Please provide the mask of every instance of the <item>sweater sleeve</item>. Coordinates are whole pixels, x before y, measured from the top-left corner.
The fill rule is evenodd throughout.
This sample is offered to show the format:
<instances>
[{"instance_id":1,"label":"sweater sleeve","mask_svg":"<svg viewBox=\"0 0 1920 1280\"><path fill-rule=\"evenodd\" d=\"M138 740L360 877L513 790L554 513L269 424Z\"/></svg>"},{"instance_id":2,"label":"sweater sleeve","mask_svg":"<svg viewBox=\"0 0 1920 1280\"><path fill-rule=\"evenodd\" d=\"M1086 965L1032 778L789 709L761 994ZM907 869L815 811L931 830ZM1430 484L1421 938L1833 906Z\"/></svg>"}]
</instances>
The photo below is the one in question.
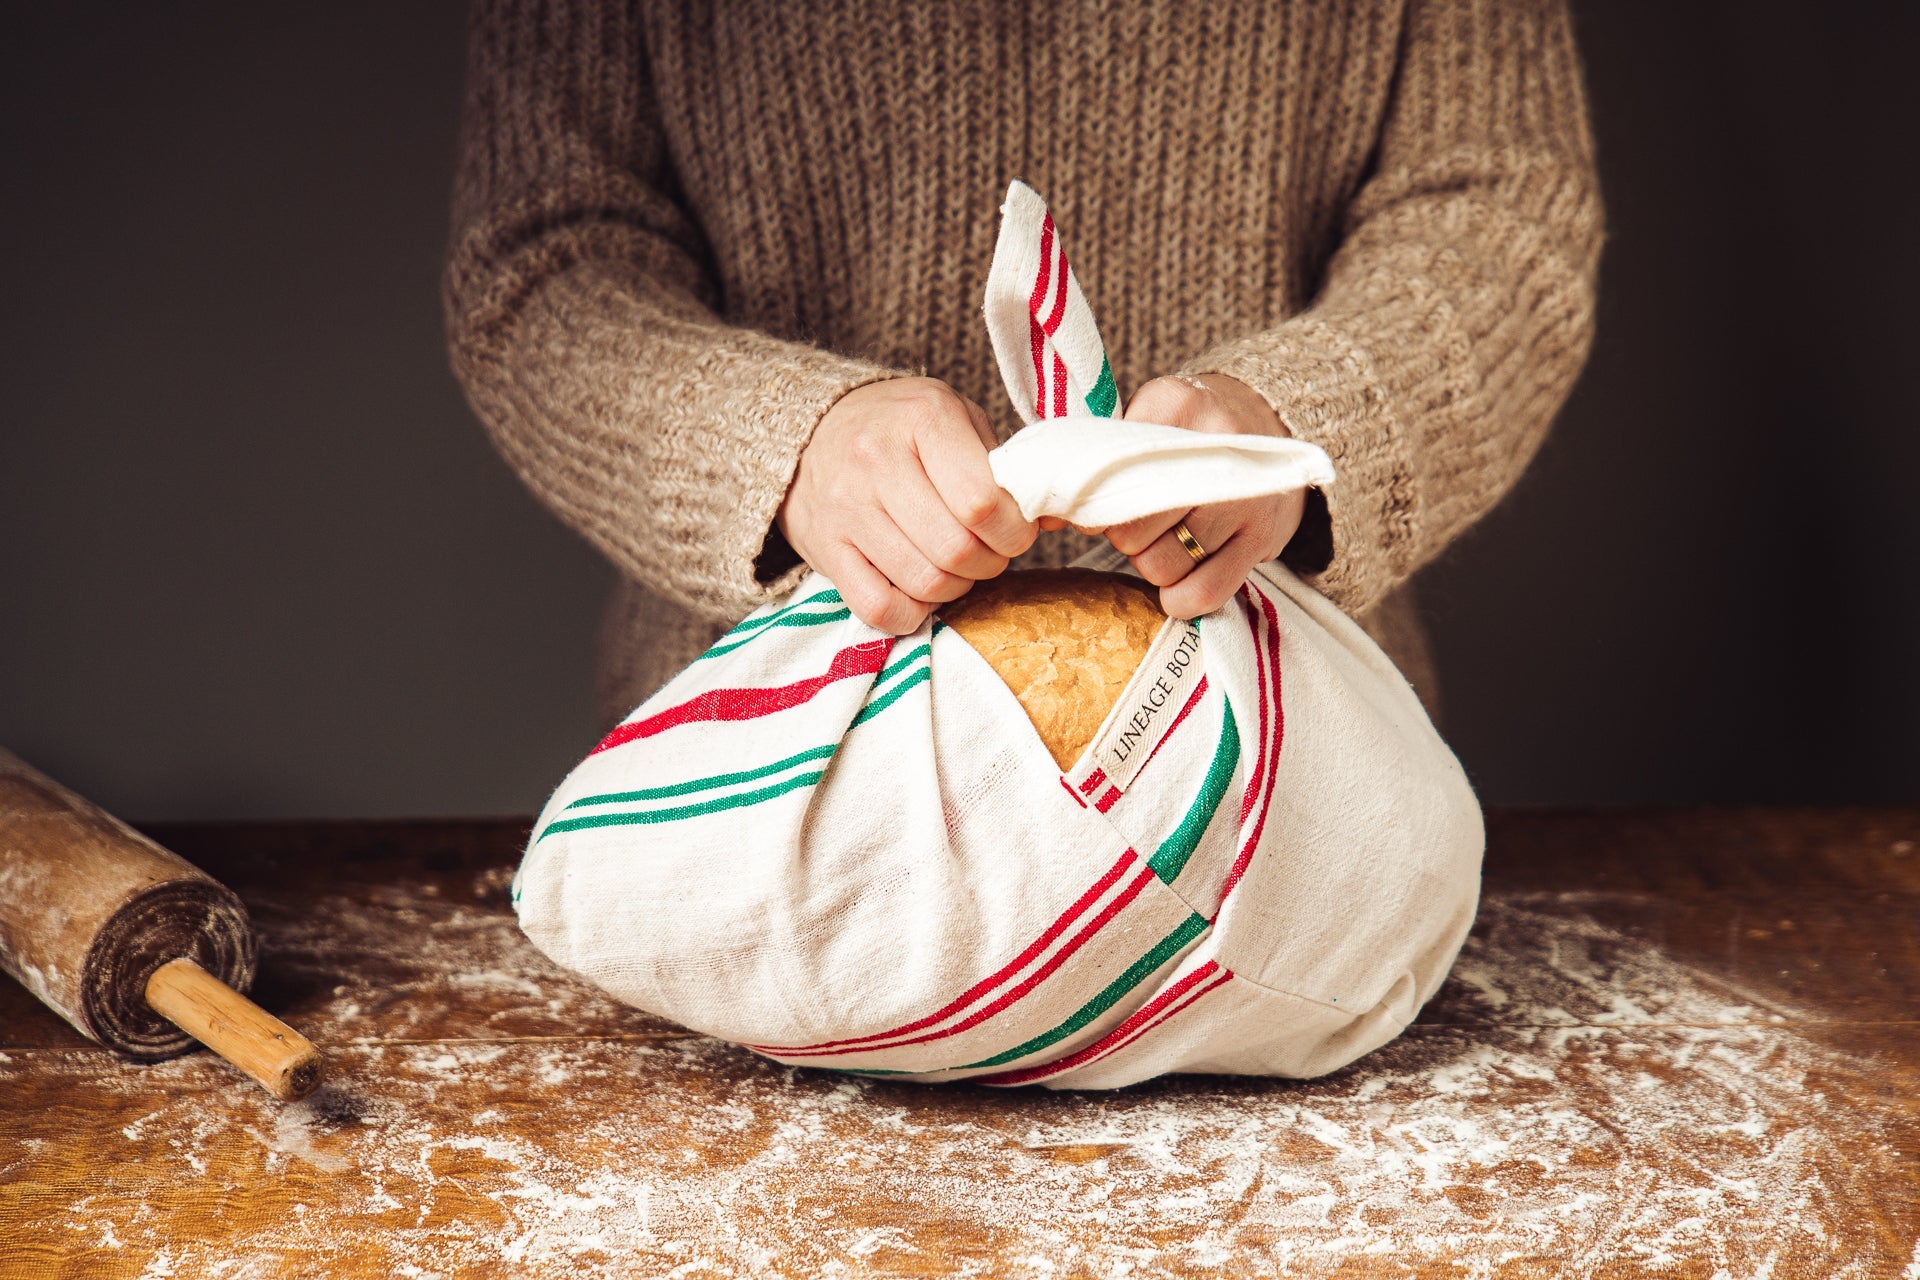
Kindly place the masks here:
<instances>
[{"instance_id":1,"label":"sweater sleeve","mask_svg":"<svg viewBox=\"0 0 1920 1280\"><path fill-rule=\"evenodd\" d=\"M1191 362L1182 372L1230 374L1261 392L1293 433L1328 450L1339 477L1314 503L1285 559L1351 614L1363 613L1478 519L1517 481L1569 391L1590 346L1601 212L1580 69L1564 0L1412 0L1374 167L1348 209L1342 240L1311 306L1270 330L1223 343Z\"/></svg>"},{"instance_id":2,"label":"sweater sleeve","mask_svg":"<svg viewBox=\"0 0 1920 1280\"><path fill-rule=\"evenodd\" d=\"M722 323L705 242L679 196L653 97L636 6L563 0L478 0L471 19L468 77L455 186L452 239L443 291L454 372L497 447L536 495L638 583L712 620L733 619L796 584L805 571L771 525L819 417L845 392L892 370Z\"/></svg>"}]
</instances>

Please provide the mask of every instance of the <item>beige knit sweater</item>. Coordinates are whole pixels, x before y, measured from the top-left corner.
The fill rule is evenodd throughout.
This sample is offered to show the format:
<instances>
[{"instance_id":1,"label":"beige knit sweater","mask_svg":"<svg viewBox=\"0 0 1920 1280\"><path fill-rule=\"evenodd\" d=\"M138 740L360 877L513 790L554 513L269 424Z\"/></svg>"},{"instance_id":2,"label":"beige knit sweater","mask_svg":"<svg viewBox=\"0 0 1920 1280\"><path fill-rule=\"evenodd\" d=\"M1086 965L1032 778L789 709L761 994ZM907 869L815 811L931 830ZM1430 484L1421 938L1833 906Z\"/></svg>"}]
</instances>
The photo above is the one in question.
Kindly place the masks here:
<instances>
[{"instance_id":1,"label":"beige knit sweater","mask_svg":"<svg viewBox=\"0 0 1920 1280\"><path fill-rule=\"evenodd\" d=\"M812 428L836 398L859 384L909 371L943 378L1013 429L978 308L1006 183L1023 177L1052 203L1108 345L1123 395L1159 373L1222 371L1256 388L1296 435L1325 447L1339 472L1285 557L1373 632L1429 697L1432 677L1406 581L1498 500L1530 460L1582 363L1589 342L1601 220L1579 65L1561 0L1241 0L943 4L485 0L476 5L445 296L455 371L500 450L537 495L611 559L623 576L602 632L601 708L622 716L742 614L793 586L804 571L771 526ZM1021 563L1062 564L1089 544L1072 532L1044 536Z\"/></svg>"}]
</instances>

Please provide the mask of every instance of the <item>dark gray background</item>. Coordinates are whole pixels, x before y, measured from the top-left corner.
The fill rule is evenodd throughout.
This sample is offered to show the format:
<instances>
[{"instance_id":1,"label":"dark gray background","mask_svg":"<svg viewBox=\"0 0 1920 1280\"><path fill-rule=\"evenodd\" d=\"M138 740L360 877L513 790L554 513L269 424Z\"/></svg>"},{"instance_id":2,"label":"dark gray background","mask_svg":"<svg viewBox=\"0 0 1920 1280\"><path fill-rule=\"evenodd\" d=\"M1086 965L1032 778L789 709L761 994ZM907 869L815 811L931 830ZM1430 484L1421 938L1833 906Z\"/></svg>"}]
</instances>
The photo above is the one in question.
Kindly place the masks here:
<instances>
[{"instance_id":1,"label":"dark gray background","mask_svg":"<svg viewBox=\"0 0 1920 1280\"><path fill-rule=\"evenodd\" d=\"M32 6L0 45L5 421L0 433L0 742L125 815L145 819L526 812L591 743L590 642L608 571L526 495L491 452L445 367L437 289L462 64L463 4ZM1427 576L1454 745L1490 802L1913 801L1920 798L1920 636L1916 340L1915 11L1801 3L1679 5L1598 0L1578 5L1612 225L1593 363L1521 490Z\"/></svg>"}]
</instances>

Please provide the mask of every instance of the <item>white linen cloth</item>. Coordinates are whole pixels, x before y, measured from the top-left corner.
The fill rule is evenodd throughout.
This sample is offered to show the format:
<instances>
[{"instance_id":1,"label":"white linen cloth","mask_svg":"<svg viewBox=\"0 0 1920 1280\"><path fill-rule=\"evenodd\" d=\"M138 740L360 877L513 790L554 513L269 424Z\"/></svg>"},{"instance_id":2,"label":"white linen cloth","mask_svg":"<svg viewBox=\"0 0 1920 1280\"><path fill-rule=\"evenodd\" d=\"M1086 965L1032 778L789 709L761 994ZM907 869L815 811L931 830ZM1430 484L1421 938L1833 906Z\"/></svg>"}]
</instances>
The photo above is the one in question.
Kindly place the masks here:
<instances>
[{"instance_id":1,"label":"white linen cloth","mask_svg":"<svg viewBox=\"0 0 1920 1280\"><path fill-rule=\"evenodd\" d=\"M1056 515L1088 528L1109 526L1157 512L1280 493L1330 483L1334 477L1330 460L1318 446L1290 438L1200 433L1163 425L1089 417L1071 417L1043 421L1023 429L988 456L996 481L1015 498L1025 519Z\"/></svg>"},{"instance_id":2,"label":"white linen cloth","mask_svg":"<svg viewBox=\"0 0 1920 1280\"><path fill-rule=\"evenodd\" d=\"M1358 626L1277 563L1259 565L1230 604L1191 623L1170 619L1086 753L1062 774L1005 684L959 635L935 620L898 639L863 625L821 575L742 622L616 728L565 780L541 814L513 888L522 926L543 951L626 1001L785 1062L917 1079L1104 1089L1175 1071L1317 1076L1396 1036L1443 979L1474 917L1484 831L1471 787L1406 683ZM1094 526L1198 502L1332 482L1324 454L1293 441L1233 441L1105 420L1118 401L1094 325L1039 197L1015 183L1004 213L986 312L1009 391L1032 425L991 456L996 475L1027 511Z\"/></svg>"}]
</instances>

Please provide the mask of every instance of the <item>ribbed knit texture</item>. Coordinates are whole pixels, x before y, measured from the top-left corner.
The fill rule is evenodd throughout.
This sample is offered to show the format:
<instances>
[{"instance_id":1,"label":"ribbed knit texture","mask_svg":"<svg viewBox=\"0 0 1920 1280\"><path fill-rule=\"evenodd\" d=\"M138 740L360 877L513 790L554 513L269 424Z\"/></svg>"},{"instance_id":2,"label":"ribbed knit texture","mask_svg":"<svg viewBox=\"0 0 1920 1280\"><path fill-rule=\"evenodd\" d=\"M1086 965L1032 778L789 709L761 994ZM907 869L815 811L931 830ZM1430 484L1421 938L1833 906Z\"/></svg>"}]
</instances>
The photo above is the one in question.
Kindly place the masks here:
<instances>
[{"instance_id":1,"label":"ribbed knit texture","mask_svg":"<svg viewBox=\"0 0 1920 1280\"><path fill-rule=\"evenodd\" d=\"M864 0L732 5L484 0L475 9L446 298L454 366L481 421L532 491L611 559L627 580L609 609L602 644L602 710L619 716L693 657L727 623L794 585L803 573L770 526L813 427L840 394L876 378L920 372L945 379L1013 430L978 307L1008 178L1036 186L1071 233L1075 267L1101 323L1123 396L1163 372L1226 372L1259 390L1296 435L1325 447L1340 472L1286 558L1374 633L1425 693L1432 679L1404 583L1509 489L1535 451L1580 367L1590 339L1601 217L1581 78L1565 5L1555 0L1441 0L1341 5L1276 2L890 5ZM1064 564L1089 544L1072 533L1044 536L1022 564Z\"/></svg>"}]
</instances>

